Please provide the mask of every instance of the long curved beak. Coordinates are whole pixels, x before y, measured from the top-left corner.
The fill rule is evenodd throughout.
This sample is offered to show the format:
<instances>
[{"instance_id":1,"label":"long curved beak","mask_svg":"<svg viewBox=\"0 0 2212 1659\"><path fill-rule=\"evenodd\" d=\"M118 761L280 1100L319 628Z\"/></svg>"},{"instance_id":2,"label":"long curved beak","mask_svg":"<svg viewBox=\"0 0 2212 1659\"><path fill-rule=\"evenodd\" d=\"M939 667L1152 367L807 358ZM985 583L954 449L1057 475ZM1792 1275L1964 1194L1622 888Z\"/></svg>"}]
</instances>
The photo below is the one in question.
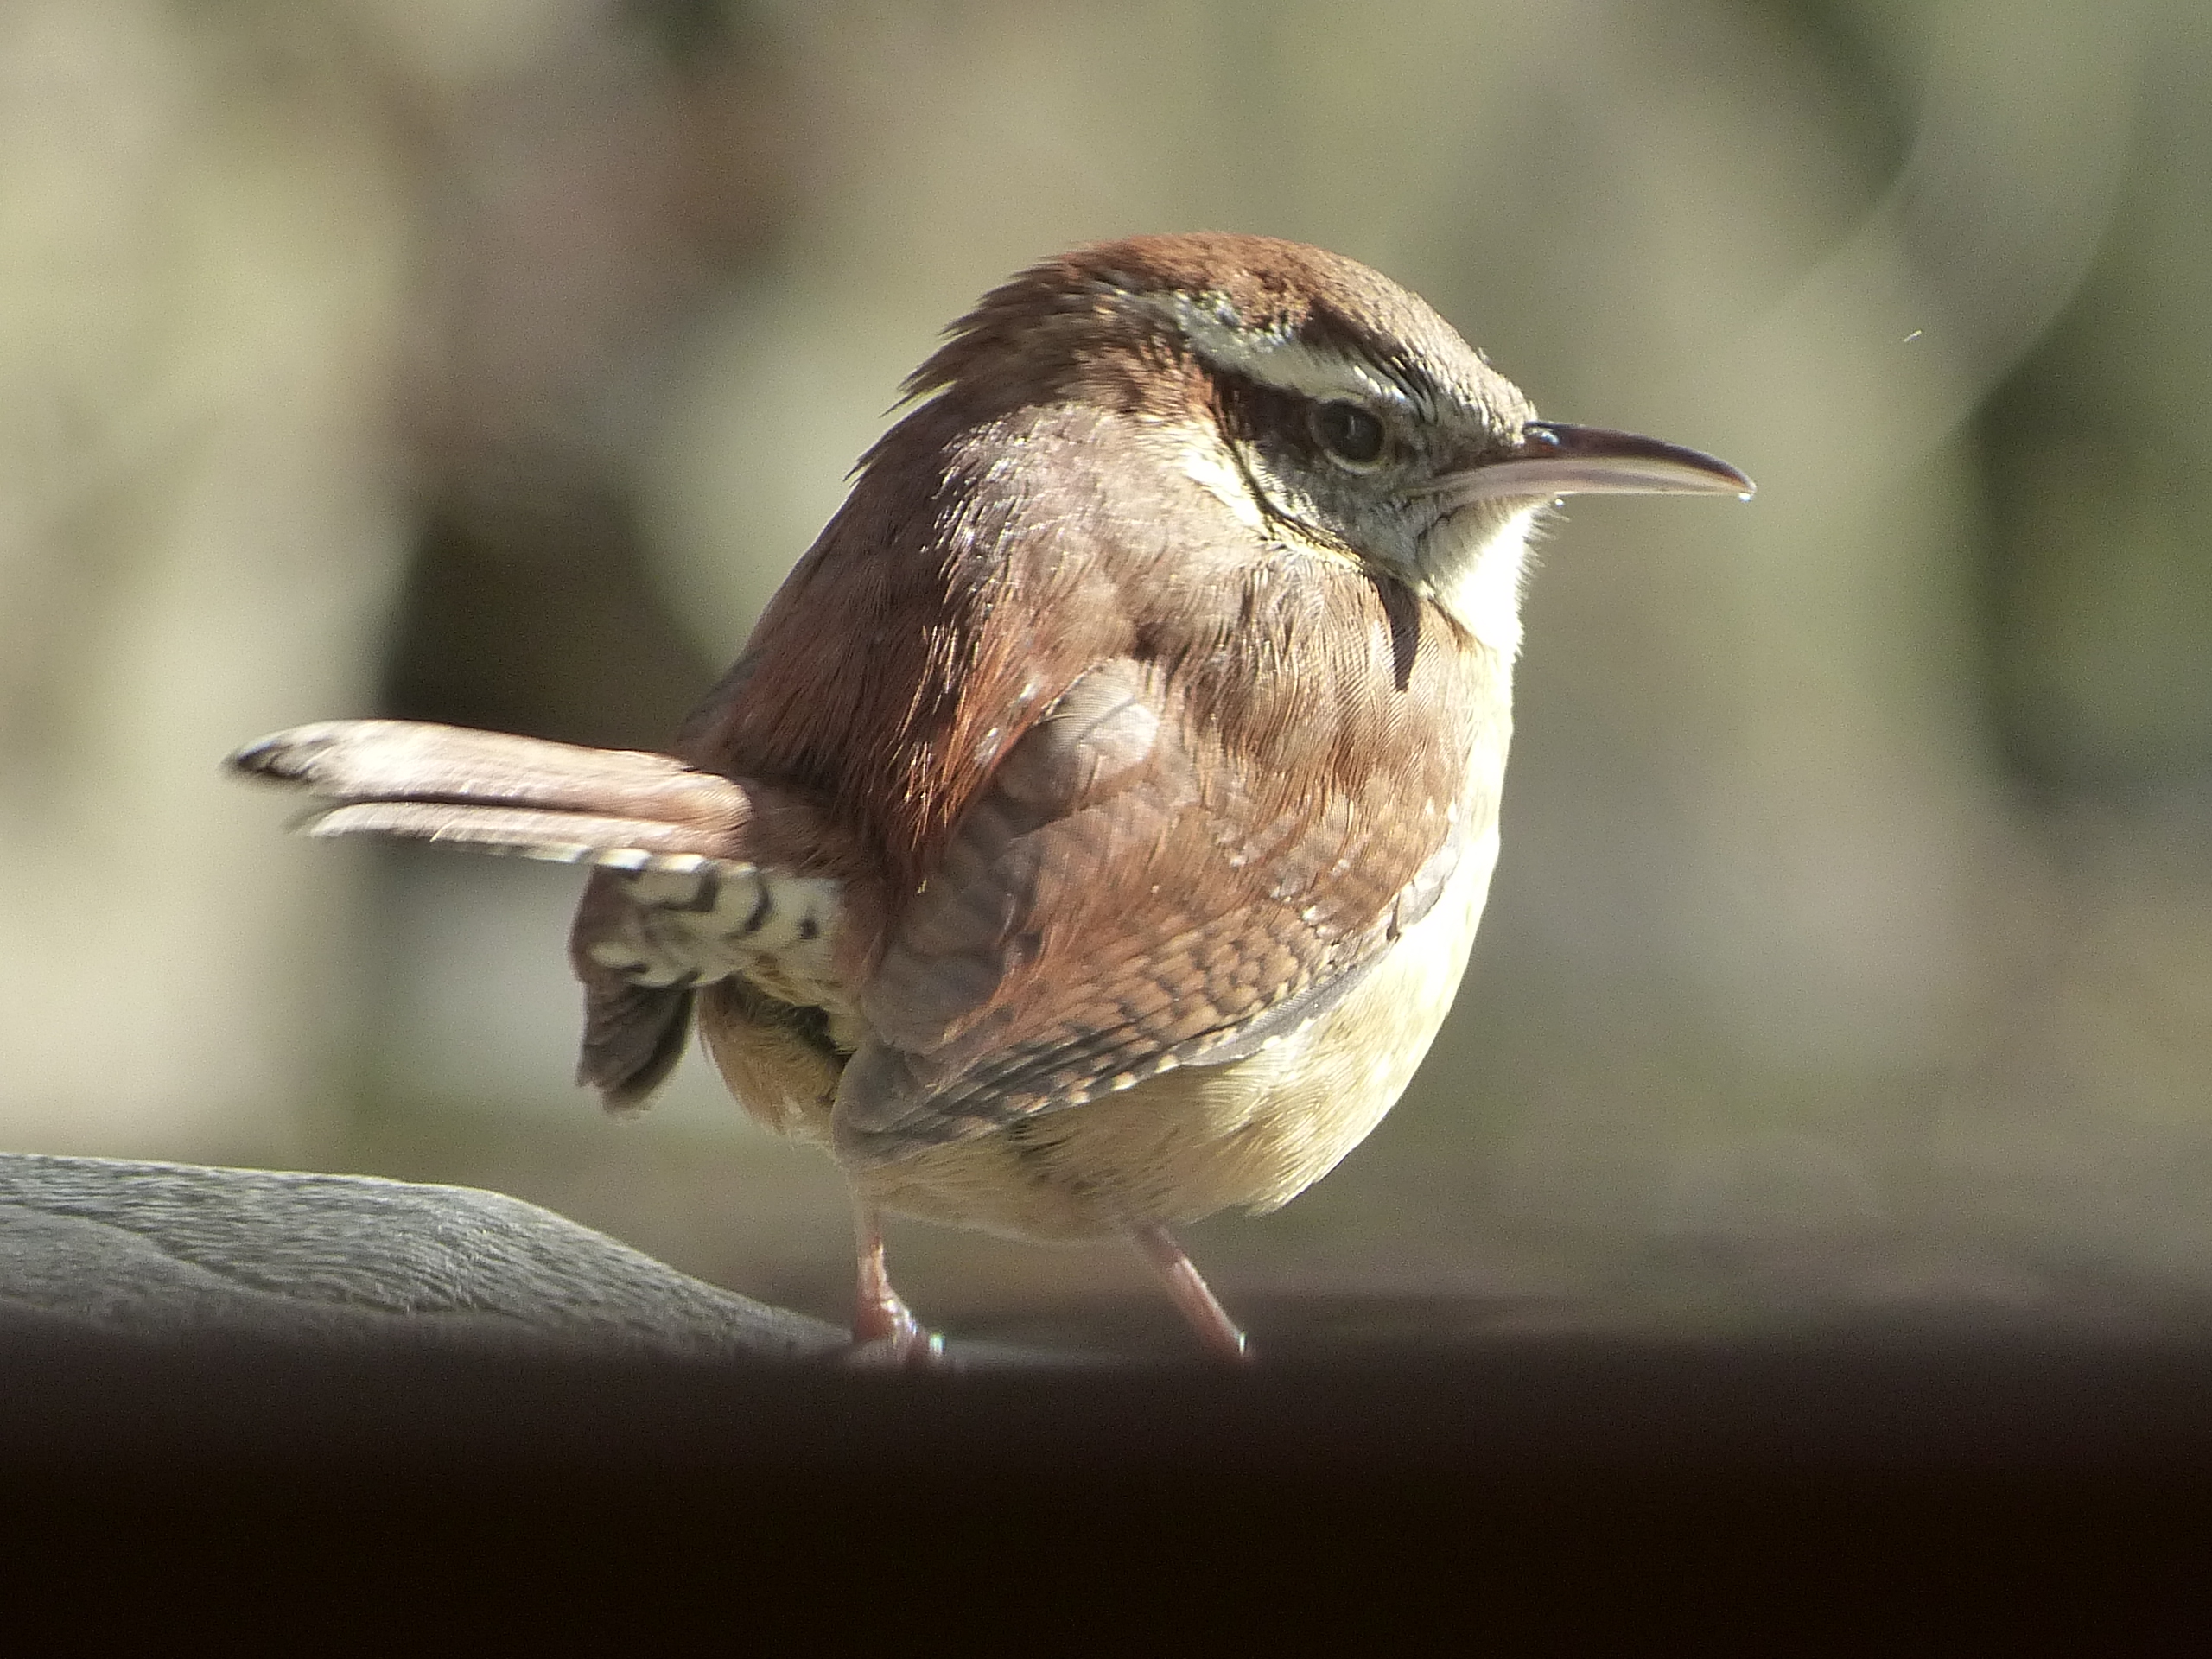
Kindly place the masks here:
<instances>
[{"instance_id":1,"label":"long curved beak","mask_svg":"<svg viewBox=\"0 0 2212 1659\"><path fill-rule=\"evenodd\" d=\"M1738 469L1707 454L1633 434L1554 422L1531 422L1524 428L1522 448L1442 475L1424 491L1445 496L1454 507L1490 499L1556 497L1570 493L1652 493L1731 494L1748 501L1756 490L1752 481Z\"/></svg>"}]
</instances>

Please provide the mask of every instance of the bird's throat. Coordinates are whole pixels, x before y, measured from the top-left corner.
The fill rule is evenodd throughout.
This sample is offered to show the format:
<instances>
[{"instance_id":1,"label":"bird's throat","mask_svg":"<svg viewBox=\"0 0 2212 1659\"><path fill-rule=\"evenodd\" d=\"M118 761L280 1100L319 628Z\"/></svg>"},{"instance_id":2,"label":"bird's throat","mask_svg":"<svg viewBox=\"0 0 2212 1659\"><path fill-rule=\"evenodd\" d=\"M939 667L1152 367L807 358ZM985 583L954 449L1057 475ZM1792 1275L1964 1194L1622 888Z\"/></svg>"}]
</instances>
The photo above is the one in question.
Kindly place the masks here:
<instances>
[{"instance_id":1,"label":"bird's throat","mask_svg":"<svg viewBox=\"0 0 2212 1659\"><path fill-rule=\"evenodd\" d=\"M1428 597L1474 638L1510 663L1517 656L1522 635L1521 604L1533 532L1545 504L1532 502L1503 515L1478 507L1463 510L1441 521L1421 543L1421 574Z\"/></svg>"}]
</instances>

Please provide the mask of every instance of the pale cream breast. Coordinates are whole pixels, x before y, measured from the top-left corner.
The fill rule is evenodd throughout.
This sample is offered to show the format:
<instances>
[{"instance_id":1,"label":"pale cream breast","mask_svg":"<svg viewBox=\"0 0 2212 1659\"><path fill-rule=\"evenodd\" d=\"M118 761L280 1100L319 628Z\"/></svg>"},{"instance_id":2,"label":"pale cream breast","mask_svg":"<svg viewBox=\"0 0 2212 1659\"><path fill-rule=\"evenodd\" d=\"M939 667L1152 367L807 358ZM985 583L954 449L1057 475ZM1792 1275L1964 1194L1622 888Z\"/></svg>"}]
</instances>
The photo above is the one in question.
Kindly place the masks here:
<instances>
[{"instance_id":1,"label":"pale cream breast","mask_svg":"<svg viewBox=\"0 0 2212 1659\"><path fill-rule=\"evenodd\" d=\"M1175 1070L1103 1100L1041 1115L1001 1132L921 1153L853 1174L862 1200L910 1216L1037 1241L1071 1241L1123 1233L1134 1226L1185 1222L1235 1206L1262 1212L1279 1206L1326 1173L1374 1128L1408 1084L1455 997L1483 910L1499 845L1495 827L1474 843L1433 908L1399 938L1352 991L1324 1014L1252 1056L1228 1065Z\"/></svg>"}]
</instances>

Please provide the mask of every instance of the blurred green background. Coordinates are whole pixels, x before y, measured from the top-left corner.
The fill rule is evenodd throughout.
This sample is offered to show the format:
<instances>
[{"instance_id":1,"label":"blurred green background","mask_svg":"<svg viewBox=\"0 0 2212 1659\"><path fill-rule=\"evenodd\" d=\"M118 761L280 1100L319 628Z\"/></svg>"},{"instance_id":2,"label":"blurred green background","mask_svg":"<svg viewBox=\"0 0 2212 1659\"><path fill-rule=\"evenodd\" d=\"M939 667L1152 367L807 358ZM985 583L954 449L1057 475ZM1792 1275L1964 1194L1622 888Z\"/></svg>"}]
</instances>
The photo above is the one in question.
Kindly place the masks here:
<instances>
[{"instance_id":1,"label":"blurred green background","mask_svg":"<svg viewBox=\"0 0 2212 1659\"><path fill-rule=\"evenodd\" d=\"M1492 1322L1783 1320L1868 1307L2142 1326L2212 1308L2212 10L2198 0L1681 1L791 3L673 0L6 0L0 26L0 1146L359 1171L488 1185L543 1201L726 1285L836 1315L847 1296L847 1217L833 1171L750 1128L696 1065L642 1122L606 1121L569 1084L576 1007L561 956L572 872L285 838L276 800L219 781L215 761L241 740L302 720L379 711L646 747L663 742L831 508L906 372L985 286L1064 245L1139 231L1215 226L1309 239L1373 264L1428 297L1554 416L1643 430L1726 455L1760 482L1757 504L1580 500L1551 538L1532 592L1501 871L1461 1004L1406 1102L1335 1176L1278 1217L1196 1228L1193 1247L1229 1297L1452 1298ZM904 1228L893 1266L925 1314L1010 1328L1133 1291L1132 1263Z\"/></svg>"}]
</instances>

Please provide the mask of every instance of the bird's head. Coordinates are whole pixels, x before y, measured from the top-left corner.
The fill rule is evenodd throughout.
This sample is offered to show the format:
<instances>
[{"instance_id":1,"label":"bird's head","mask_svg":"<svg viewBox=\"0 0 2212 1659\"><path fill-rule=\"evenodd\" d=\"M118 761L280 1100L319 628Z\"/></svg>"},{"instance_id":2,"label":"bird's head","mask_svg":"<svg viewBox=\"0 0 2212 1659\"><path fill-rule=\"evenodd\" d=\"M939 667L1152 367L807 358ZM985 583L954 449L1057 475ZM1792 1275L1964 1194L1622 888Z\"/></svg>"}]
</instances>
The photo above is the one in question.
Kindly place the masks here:
<instances>
[{"instance_id":1,"label":"bird's head","mask_svg":"<svg viewBox=\"0 0 2212 1659\"><path fill-rule=\"evenodd\" d=\"M963 422L987 421L1027 404L1071 400L1100 404L1142 423L1153 448L1221 499L1261 538L1359 563L1433 601L1480 639L1509 654L1518 646L1518 594L1527 531L1547 505L1573 493L1750 494L1751 480L1714 457L1636 435L1539 420L1529 400L1421 299L1360 263L1306 245L1262 237L1207 233L1140 237L1090 246L1037 264L986 296L908 383L911 395L933 394Z\"/></svg>"}]
</instances>

